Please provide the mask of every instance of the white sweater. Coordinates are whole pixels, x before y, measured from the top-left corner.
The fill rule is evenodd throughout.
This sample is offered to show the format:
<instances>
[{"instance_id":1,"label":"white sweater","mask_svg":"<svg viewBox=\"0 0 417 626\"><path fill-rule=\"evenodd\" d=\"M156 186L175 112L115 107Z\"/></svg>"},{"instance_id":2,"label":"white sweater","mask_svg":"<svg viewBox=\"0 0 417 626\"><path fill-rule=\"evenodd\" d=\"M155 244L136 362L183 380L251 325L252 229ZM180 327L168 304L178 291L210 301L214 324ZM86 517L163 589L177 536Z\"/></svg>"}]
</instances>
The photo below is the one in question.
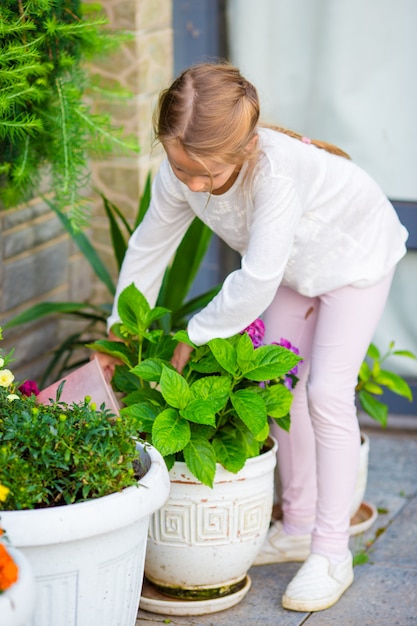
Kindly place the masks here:
<instances>
[{"instance_id":1,"label":"white sweater","mask_svg":"<svg viewBox=\"0 0 417 626\"><path fill-rule=\"evenodd\" d=\"M131 237L119 279L113 311L108 321L108 327L118 320L117 299L122 289L134 281L153 307L158 294L164 271L192 220L196 215L232 248L242 255L241 267L227 277L219 294L189 321L188 329L191 340L198 346L215 337L228 337L240 331L265 311L281 283L304 295L313 297L347 285L365 287L376 283L388 273L406 252L405 243L408 233L398 220L395 210L375 182L361 169L350 161L272 130L260 128L259 133L260 156L252 182L244 181L245 165L231 188L220 196L191 191L176 178L167 160L163 162L153 184L151 204L143 222Z\"/></svg>"}]
</instances>

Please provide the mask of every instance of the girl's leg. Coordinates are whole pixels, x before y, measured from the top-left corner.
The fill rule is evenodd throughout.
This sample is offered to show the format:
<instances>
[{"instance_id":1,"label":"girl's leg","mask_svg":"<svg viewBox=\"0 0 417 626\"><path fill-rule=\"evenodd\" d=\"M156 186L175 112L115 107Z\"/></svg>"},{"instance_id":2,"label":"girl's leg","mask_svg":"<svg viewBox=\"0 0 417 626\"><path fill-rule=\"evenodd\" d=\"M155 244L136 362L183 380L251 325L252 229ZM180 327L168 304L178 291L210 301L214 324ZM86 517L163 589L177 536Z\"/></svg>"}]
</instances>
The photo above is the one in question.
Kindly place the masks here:
<instances>
[{"instance_id":1,"label":"girl's leg","mask_svg":"<svg viewBox=\"0 0 417 626\"><path fill-rule=\"evenodd\" d=\"M273 422L271 428L272 435L279 441L277 460L280 488L280 497L284 523L284 531L289 534L300 535L311 533L315 521L317 486L316 477L315 440L307 400L307 382L311 350L317 318L319 301L299 294L287 287L280 287L273 301L264 315L266 343L279 342L282 337L298 348L303 359L297 368L299 380L295 388L291 410L291 425L289 434Z\"/></svg>"},{"instance_id":2,"label":"girl's leg","mask_svg":"<svg viewBox=\"0 0 417 626\"><path fill-rule=\"evenodd\" d=\"M353 581L352 556L348 549L350 508L357 476L360 441L354 398L358 372L386 301L392 279L393 272L376 286L365 289L346 287L320 297L320 305L311 356L308 390L309 406L315 435L318 494L316 520L312 538L312 552L288 586L282 598L283 608L304 612L323 610L335 604Z\"/></svg>"},{"instance_id":3,"label":"girl's leg","mask_svg":"<svg viewBox=\"0 0 417 626\"><path fill-rule=\"evenodd\" d=\"M375 331L386 301L394 272L377 285L364 289L346 287L320 297L320 304L312 349L308 387L309 408L314 430L316 447L318 496L315 528L313 532L312 551L321 554L333 555L337 559L343 558L348 550L350 509L357 477L360 442L360 438L355 401L355 389L359 369Z\"/></svg>"}]
</instances>

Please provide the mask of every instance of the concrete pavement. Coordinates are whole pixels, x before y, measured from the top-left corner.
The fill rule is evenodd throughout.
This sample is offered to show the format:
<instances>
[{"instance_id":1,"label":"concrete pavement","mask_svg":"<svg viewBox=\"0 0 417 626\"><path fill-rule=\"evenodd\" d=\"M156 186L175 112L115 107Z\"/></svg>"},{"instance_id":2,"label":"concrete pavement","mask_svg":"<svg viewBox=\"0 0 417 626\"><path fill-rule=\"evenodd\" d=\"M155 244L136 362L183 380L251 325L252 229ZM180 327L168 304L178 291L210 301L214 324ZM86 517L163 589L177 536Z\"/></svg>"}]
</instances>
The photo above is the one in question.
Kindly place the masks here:
<instances>
[{"instance_id":1,"label":"concrete pavement","mask_svg":"<svg viewBox=\"0 0 417 626\"><path fill-rule=\"evenodd\" d=\"M355 581L336 605L327 610L315 613L299 613L282 609L280 599L287 585L300 566L296 563L290 563L253 567L249 572L252 584L245 598L236 606L210 615L182 617L155 614L139 610L136 626L159 626L164 623L173 626L392 626L406 626L417 625L417 417L405 429L391 428L384 431L367 425L362 429L370 436L370 452L367 489L364 500L373 503L379 511L378 517L372 527L362 534L351 538L351 549L354 554L368 556L368 563L354 567Z\"/></svg>"}]
</instances>

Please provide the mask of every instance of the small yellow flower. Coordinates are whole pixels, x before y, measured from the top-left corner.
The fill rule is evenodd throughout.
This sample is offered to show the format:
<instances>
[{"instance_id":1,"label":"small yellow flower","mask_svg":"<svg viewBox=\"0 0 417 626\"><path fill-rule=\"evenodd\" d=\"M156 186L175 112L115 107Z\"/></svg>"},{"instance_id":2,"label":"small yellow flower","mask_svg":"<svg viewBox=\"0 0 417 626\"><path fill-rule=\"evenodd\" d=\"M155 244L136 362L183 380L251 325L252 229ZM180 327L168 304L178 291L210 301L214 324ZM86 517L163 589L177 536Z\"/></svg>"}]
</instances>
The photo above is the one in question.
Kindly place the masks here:
<instances>
[{"instance_id":1,"label":"small yellow flower","mask_svg":"<svg viewBox=\"0 0 417 626\"><path fill-rule=\"evenodd\" d=\"M19 399L19 396L16 394L12 393L7 396L7 400L10 402L15 401L13 400Z\"/></svg>"},{"instance_id":2,"label":"small yellow flower","mask_svg":"<svg viewBox=\"0 0 417 626\"><path fill-rule=\"evenodd\" d=\"M12 372L8 369L4 369L0 371L0 386L2 387L6 387L10 386L14 379L14 376Z\"/></svg>"},{"instance_id":3,"label":"small yellow flower","mask_svg":"<svg viewBox=\"0 0 417 626\"><path fill-rule=\"evenodd\" d=\"M4 502L6 499L10 490L10 489L0 484L0 502Z\"/></svg>"}]
</instances>

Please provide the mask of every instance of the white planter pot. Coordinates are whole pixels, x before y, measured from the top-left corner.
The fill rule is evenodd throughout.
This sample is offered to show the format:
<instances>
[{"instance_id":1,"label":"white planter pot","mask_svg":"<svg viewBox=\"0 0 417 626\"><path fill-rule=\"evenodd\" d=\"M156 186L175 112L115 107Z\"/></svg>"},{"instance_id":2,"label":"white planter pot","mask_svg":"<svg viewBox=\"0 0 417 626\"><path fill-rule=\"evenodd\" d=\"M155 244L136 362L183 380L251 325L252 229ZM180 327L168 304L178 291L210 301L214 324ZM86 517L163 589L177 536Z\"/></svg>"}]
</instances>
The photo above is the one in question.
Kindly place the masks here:
<instances>
[{"instance_id":1,"label":"white planter pot","mask_svg":"<svg viewBox=\"0 0 417 626\"><path fill-rule=\"evenodd\" d=\"M14 547L7 545L7 550L18 567L18 580L8 589L0 595L0 620L1 626L25 626L28 622L33 612L35 597L35 584L32 572L29 563L23 554Z\"/></svg>"},{"instance_id":2,"label":"white planter pot","mask_svg":"<svg viewBox=\"0 0 417 626\"><path fill-rule=\"evenodd\" d=\"M10 541L24 553L30 564L35 578L36 588L35 614L28 626L134 626L142 587L144 561L150 515L165 503L169 493L169 477L164 460L155 448L147 445L144 451L139 445L141 462L145 464L148 470L146 474L139 482L139 487L133 486L108 496L76 504L33 510L2 512L2 523L7 530Z\"/></svg>"},{"instance_id":3,"label":"white planter pot","mask_svg":"<svg viewBox=\"0 0 417 626\"><path fill-rule=\"evenodd\" d=\"M350 517L353 518L363 502L367 484L369 452L369 438L365 433L361 433L361 441L358 473L354 496L351 506Z\"/></svg>"},{"instance_id":4,"label":"white planter pot","mask_svg":"<svg viewBox=\"0 0 417 626\"><path fill-rule=\"evenodd\" d=\"M274 440L274 447L267 452L249 460L238 474L230 473L218 464L213 489L201 484L189 471L184 463L177 462L170 472L171 486L170 496L164 507L153 515L150 524L145 569L147 579L170 595L177 597L195 599L225 596L230 593L235 593L244 582L247 574L264 540L270 523L273 500L273 484L277 445Z\"/></svg>"}]
</instances>

